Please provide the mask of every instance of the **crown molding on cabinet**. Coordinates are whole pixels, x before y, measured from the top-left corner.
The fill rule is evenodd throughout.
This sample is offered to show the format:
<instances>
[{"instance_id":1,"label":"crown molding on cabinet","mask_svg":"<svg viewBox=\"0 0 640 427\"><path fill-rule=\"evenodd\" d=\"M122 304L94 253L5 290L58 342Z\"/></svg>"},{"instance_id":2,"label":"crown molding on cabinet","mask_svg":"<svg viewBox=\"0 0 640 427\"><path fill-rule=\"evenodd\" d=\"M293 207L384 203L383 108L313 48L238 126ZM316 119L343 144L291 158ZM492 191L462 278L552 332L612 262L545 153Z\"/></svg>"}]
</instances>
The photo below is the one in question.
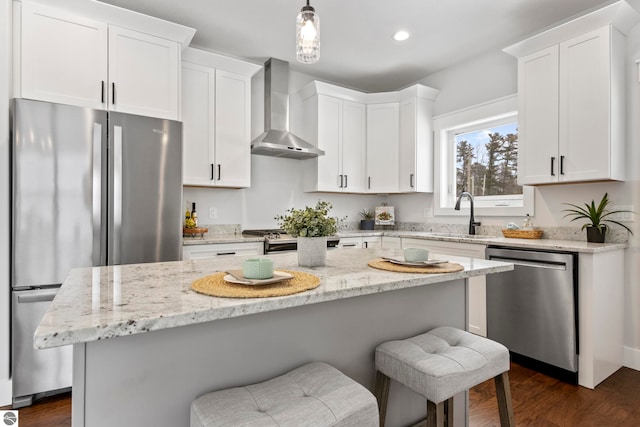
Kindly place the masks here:
<instances>
[{"instance_id":1,"label":"crown molding on cabinet","mask_svg":"<svg viewBox=\"0 0 640 427\"><path fill-rule=\"evenodd\" d=\"M640 13L625 0L621 0L581 16L575 17L563 23L555 25L524 40L507 47L502 50L515 57L522 57L563 41L579 36L607 25L611 25L625 35L640 21ZM640 7L640 1L631 0Z\"/></svg>"},{"instance_id":2,"label":"crown molding on cabinet","mask_svg":"<svg viewBox=\"0 0 640 427\"><path fill-rule=\"evenodd\" d=\"M126 28L136 29L137 31L174 41L180 43L183 49L189 46L195 34L195 29L129 10L93 0L89 1L85 0L57 0L53 2L50 0L30 0L27 2L41 4L47 6L65 10L73 14L98 21ZM18 3L24 3L27 1L15 1Z\"/></svg>"}]
</instances>

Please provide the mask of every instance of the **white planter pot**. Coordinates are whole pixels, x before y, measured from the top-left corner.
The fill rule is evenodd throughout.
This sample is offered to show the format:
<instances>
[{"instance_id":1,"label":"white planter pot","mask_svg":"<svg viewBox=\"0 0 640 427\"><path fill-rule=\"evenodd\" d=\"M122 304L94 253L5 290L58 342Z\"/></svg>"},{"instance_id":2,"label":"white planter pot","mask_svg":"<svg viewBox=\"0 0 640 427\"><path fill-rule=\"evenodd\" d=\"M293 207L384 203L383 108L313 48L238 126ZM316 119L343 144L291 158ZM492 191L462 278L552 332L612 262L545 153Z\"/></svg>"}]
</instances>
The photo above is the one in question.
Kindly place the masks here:
<instances>
[{"instance_id":1,"label":"white planter pot","mask_svg":"<svg viewBox=\"0 0 640 427\"><path fill-rule=\"evenodd\" d=\"M297 245L298 265L305 267L313 267L326 265L327 241L327 237L297 237Z\"/></svg>"}]
</instances>

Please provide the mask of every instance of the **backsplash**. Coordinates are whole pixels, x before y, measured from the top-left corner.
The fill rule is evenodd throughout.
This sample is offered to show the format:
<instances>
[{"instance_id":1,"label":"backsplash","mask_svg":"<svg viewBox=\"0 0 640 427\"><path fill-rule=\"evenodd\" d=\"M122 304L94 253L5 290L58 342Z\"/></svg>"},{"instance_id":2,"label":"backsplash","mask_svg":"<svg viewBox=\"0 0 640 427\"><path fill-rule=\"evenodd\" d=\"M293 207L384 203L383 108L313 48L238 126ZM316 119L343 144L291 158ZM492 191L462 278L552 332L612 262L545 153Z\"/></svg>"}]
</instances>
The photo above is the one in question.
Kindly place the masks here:
<instances>
[{"instance_id":1,"label":"backsplash","mask_svg":"<svg viewBox=\"0 0 640 427\"><path fill-rule=\"evenodd\" d=\"M394 225L376 225L374 231L383 231L387 230L400 231L434 232L441 233L464 234L468 232L468 224L460 224L422 223L412 222L399 222ZM542 239L562 240L573 241L586 241L586 231L582 230L578 227L536 227L544 231ZM207 236L220 235L241 234L242 228L240 224L216 224L210 225L204 224L200 226L208 229ZM609 229L606 236L606 243L627 243L629 238L627 230ZM502 237L502 226L479 226L477 229L477 235L496 236ZM350 231L359 230L359 221L349 221L342 223L341 231Z\"/></svg>"}]
</instances>

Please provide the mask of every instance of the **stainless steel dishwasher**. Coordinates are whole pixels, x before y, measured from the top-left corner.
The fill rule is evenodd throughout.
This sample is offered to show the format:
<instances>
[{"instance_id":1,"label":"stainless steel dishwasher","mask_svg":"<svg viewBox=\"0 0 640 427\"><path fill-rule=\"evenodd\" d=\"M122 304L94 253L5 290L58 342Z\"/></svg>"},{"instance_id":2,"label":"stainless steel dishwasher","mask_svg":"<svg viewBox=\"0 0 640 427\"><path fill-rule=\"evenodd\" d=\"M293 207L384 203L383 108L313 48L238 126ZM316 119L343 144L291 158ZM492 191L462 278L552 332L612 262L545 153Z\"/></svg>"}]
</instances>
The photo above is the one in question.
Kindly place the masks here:
<instances>
[{"instance_id":1,"label":"stainless steel dishwasher","mask_svg":"<svg viewBox=\"0 0 640 427\"><path fill-rule=\"evenodd\" d=\"M510 262L514 264L514 271L498 274L488 275L486 281L487 323L487 337L503 344L510 350L513 361L569 382L577 383L579 345L578 340L578 272L578 257L577 253L543 251L490 246L486 250L486 259Z\"/></svg>"}]
</instances>

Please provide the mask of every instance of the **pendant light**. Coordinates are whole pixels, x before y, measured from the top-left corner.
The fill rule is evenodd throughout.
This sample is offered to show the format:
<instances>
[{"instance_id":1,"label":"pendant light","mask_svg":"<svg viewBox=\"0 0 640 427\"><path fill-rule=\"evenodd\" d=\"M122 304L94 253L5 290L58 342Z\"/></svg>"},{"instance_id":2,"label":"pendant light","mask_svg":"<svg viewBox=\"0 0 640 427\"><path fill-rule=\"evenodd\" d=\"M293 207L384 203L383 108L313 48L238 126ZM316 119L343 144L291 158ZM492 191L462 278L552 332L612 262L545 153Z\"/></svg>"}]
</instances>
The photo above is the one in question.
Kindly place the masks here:
<instances>
[{"instance_id":1,"label":"pendant light","mask_svg":"<svg viewBox=\"0 0 640 427\"><path fill-rule=\"evenodd\" d=\"M298 61L307 64L311 64L317 62L320 56L320 22L319 17L315 12L314 8L309 5L309 0L307 0L307 4L301 10L296 19L296 56Z\"/></svg>"}]
</instances>

